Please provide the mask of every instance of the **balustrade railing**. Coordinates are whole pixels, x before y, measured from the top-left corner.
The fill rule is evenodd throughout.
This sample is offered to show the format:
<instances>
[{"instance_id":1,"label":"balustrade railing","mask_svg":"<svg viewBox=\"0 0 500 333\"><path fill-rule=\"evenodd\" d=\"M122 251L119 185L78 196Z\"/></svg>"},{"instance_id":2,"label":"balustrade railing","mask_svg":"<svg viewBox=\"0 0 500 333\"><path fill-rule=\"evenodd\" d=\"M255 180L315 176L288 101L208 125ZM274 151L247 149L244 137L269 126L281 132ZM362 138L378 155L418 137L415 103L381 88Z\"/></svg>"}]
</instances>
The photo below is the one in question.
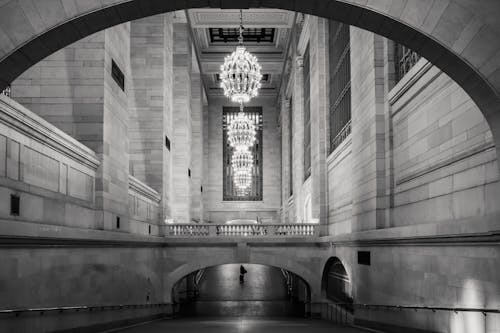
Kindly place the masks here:
<instances>
[{"instance_id":1,"label":"balustrade railing","mask_svg":"<svg viewBox=\"0 0 500 333\"><path fill-rule=\"evenodd\" d=\"M224 224L169 224L164 226L165 230L164 236L169 237L267 237L310 237L319 235L319 226L315 224L240 224L242 225L234 224L230 225Z\"/></svg>"}]
</instances>

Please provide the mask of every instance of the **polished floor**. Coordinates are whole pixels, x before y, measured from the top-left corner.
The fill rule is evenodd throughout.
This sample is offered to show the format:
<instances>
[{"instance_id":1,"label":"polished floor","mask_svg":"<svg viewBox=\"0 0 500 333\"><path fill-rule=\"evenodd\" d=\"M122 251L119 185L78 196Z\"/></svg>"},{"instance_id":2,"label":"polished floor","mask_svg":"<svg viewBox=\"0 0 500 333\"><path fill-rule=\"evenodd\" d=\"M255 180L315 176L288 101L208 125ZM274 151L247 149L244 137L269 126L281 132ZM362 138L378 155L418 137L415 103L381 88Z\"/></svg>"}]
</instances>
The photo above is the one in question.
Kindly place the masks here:
<instances>
[{"instance_id":1,"label":"polished floor","mask_svg":"<svg viewBox=\"0 0 500 333\"><path fill-rule=\"evenodd\" d=\"M122 330L119 332L128 333L210 333L307 333L362 333L367 331L349 327L338 326L326 321L290 318L252 318L239 317L235 318L201 318L179 319L159 321Z\"/></svg>"}]
</instances>

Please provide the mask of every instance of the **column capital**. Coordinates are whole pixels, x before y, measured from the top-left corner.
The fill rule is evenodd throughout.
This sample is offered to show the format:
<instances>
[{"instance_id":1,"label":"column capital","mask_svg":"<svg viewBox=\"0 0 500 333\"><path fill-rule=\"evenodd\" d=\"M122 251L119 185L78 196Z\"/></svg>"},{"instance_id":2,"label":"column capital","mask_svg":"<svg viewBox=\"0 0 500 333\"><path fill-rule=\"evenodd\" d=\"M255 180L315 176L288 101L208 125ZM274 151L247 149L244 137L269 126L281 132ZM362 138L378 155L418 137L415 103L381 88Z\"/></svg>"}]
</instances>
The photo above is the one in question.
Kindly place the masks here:
<instances>
[{"instance_id":1,"label":"column capital","mask_svg":"<svg viewBox=\"0 0 500 333\"><path fill-rule=\"evenodd\" d=\"M290 98L283 98L281 102L281 105L282 109L288 109L290 106L290 102L291 102Z\"/></svg>"},{"instance_id":2,"label":"column capital","mask_svg":"<svg viewBox=\"0 0 500 333\"><path fill-rule=\"evenodd\" d=\"M296 56L295 60L296 66L296 67L301 68L302 68L304 64L304 60L303 56Z\"/></svg>"}]
</instances>

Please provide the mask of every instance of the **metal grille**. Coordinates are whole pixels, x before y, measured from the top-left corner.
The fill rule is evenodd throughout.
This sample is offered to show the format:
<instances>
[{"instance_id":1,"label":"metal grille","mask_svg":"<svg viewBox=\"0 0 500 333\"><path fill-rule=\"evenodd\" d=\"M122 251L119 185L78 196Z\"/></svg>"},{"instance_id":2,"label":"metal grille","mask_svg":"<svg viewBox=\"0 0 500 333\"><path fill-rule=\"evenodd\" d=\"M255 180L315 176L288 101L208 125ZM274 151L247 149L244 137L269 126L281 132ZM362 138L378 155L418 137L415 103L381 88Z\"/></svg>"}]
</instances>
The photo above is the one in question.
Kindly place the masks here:
<instances>
[{"instance_id":1,"label":"metal grille","mask_svg":"<svg viewBox=\"0 0 500 333\"><path fill-rule=\"evenodd\" d=\"M330 126L330 152L334 151L350 133L351 125L351 86L350 63L350 38L349 25L330 20L329 28L330 40L329 38L330 70L330 95L331 99L329 116Z\"/></svg>"},{"instance_id":2,"label":"metal grille","mask_svg":"<svg viewBox=\"0 0 500 333\"><path fill-rule=\"evenodd\" d=\"M231 164L231 158L233 150L227 139L227 126L230 120L236 116L239 111L239 107L224 107L223 110L223 201L260 201L263 197L263 189L262 136L263 123L262 116L262 107L245 107L244 112L253 120L257 130L255 145L249 150L253 153L254 163L252 170L252 184L250 189L246 195L239 194L234 187L233 178L233 170Z\"/></svg>"},{"instance_id":3,"label":"metal grille","mask_svg":"<svg viewBox=\"0 0 500 333\"><path fill-rule=\"evenodd\" d=\"M304 53L303 64L303 74L304 80L303 84L304 98L304 181L311 175L311 128L310 105L310 72L309 45Z\"/></svg>"},{"instance_id":4,"label":"metal grille","mask_svg":"<svg viewBox=\"0 0 500 333\"><path fill-rule=\"evenodd\" d=\"M264 42L273 43L275 35L275 28L245 28L243 32L243 38L245 42L250 42L259 43ZM239 32L239 28L209 28L209 33L210 39L212 43L219 43L238 42Z\"/></svg>"},{"instance_id":5,"label":"metal grille","mask_svg":"<svg viewBox=\"0 0 500 333\"><path fill-rule=\"evenodd\" d=\"M418 53L403 45L394 42L395 49L395 53L394 51L395 56L396 76L396 82L399 82L410 70L419 60L421 57Z\"/></svg>"}]
</instances>

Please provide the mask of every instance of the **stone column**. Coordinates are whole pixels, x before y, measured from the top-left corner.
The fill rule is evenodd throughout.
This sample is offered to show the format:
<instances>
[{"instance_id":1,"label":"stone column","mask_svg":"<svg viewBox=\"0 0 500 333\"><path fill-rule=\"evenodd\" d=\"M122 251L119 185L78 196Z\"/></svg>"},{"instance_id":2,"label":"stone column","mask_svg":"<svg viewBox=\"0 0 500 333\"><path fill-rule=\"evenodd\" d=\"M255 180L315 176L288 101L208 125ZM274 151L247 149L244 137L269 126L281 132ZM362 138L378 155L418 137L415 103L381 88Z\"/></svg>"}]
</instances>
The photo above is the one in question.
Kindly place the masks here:
<instances>
[{"instance_id":1,"label":"stone column","mask_svg":"<svg viewBox=\"0 0 500 333\"><path fill-rule=\"evenodd\" d=\"M162 210L158 219L162 221L169 215L168 209L170 173L170 153L166 143L167 137L170 138L171 110L172 82L172 47L172 31L171 14L162 14L131 22L131 74L132 80L129 98L130 127L129 131L130 141L130 174L149 185L162 196Z\"/></svg>"},{"instance_id":2,"label":"stone column","mask_svg":"<svg viewBox=\"0 0 500 333\"><path fill-rule=\"evenodd\" d=\"M369 230L384 227L385 210L385 146L384 69L383 38L370 32L356 28L351 27L351 72L352 112L352 154L353 176L353 231Z\"/></svg>"},{"instance_id":3,"label":"stone column","mask_svg":"<svg viewBox=\"0 0 500 333\"><path fill-rule=\"evenodd\" d=\"M295 60L295 64L293 98L293 120L292 128L293 136L292 140L293 158L293 191L295 211L295 222L299 223L303 221L303 200L302 189L304 181L304 149L303 145L304 139L303 112L303 60L303 56L297 56Z\"/></svg>"},{"instance_id":4,"label":"stone column","mask_svg":"<svg viewBox=\"0 0 500 333\"><path fill-rule=\"evenodd\" d=\"M191 219L201 222L202 217L203 205L201 191L202 182L203 164L203 114L202 89L203 89L200 72L198 67L196 58L193 53L193 59L191 79L191 106L192 128L191 166Z\"/></svg>"},{"instance_id":5,"label":"stone column","mask_svg":"<svg viewBox=\"0 0 500 333\"><path fill-rule=\"evenodd\" d=\"M290 126L289 111L291 106L290 103L290 99L282 98L281 103L281 135L282 157L282 167L281 174L282 172L281 195L282 201L281 212L282 210L281 219L282 223L287 223L292 221L288 221L289 212L288 201L290 194L290 186L289 182L290 172L289 157L291 146L290 148L289 142Z\"/></svg>"},{"instance_id":6,"label":"stone column","mask_svg":"<svg viewBox=\"0 0 500 333\"><path fill-rule=\"evenodd\" d=\"M191 165L192 130L191 107L191 82L192 48L189 31L189 27L187 23L174 23L173 38L173 74L174 79L173 92L173 138L172 149L173 167L172 171L173 175L172 181L173 185L172 192L172 216L177 223L187 223L191 222L191 178L189 174Z\"/></svg>"},{"instance_id":7,"label":"stone column","mask_svg":"<svg viewBox=\"0 0 500 333\"><path fill-rule=\"evenodd\" d=\"M311 128L311 195L312 215L313 219L318 220L323 227L321 229L323 235L327 230L328 217L327 182L327 172L326 159L327 153L328 139L327 130L329 105L328 86L329 88L328 67L328 20L317 17L311 17L311 30L309 43L310 51L310 81L311 85L310 92Z\"/></svg>"}]
</instances>

